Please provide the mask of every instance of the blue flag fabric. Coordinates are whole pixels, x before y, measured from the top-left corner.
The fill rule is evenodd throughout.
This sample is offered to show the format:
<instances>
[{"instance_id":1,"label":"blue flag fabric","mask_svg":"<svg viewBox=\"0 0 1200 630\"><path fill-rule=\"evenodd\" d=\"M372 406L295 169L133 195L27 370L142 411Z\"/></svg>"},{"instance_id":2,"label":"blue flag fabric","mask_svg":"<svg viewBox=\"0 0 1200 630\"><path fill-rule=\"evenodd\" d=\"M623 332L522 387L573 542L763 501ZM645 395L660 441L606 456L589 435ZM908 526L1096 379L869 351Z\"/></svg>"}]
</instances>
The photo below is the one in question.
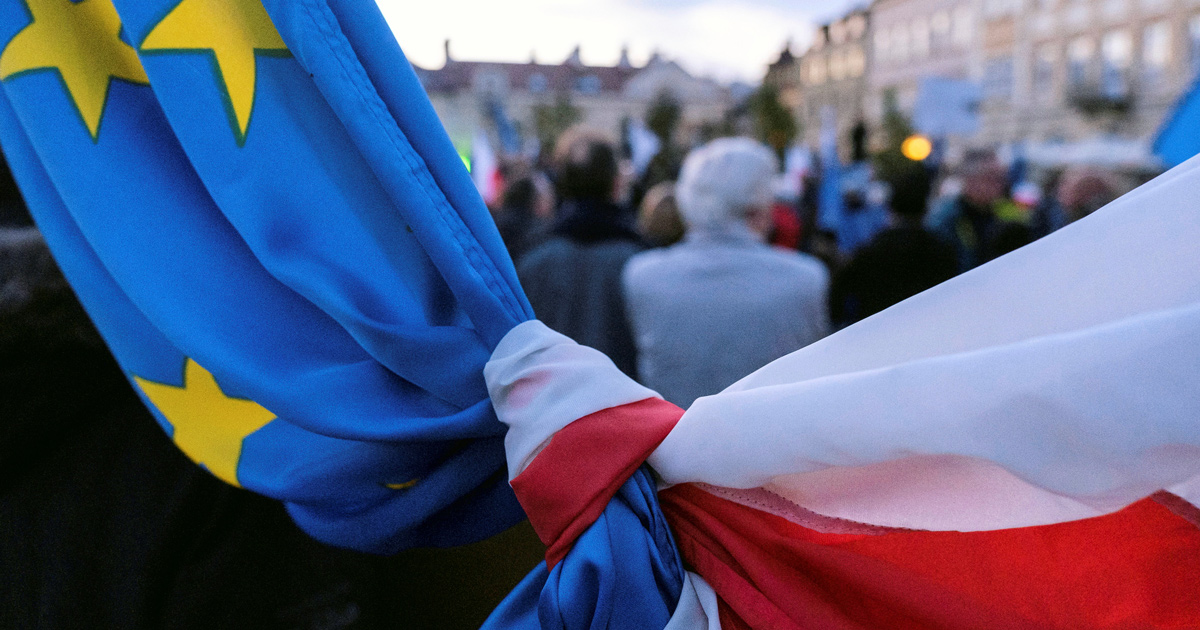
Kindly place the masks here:
<instances>
[{"instance_id":1,"label":"blue flag fabric","mask_svg":"<svg viewBox=\"0 0 1200 630\"><path fill-rule=\"evenodd\" d=\"M1198 75L1189 90L1181 96L1172 113L1163 125L1153 143L1154 154L1160 158L1166 167L1173 168L1200 153L1200 75Z\"/></svg>"},{"instance_id":2,"label":"blue flag fabric","mask_svg":"<svg viewBox=\"0 0 1200 630\"><path fill-rule=\"evenodd\" d=\"M656 488L648 468L644 465L623 485L596 522L581 535L565 558L548 571L544 561L520 583L488 619L481 630L588 630L598 628L613 630L642 630L665 627L675 610L683 587L684 567L669 527L659 507Z\"/></svg>"},{"instance_id":3,"label":"blue flag fabric","mask_svg":"<svg viewBox=\"0 0 1200 630\"><path fill-rule=\"evenodd\" d=\"M380 553L414 545L450 545L486 537L518 521L522 514L506 482L501 425L494 416L480 370L508 329L533 316L492 222L412 71L373 2L347 0L1 0L0 5L0 141L33 214L66 274L118 360L182 451L225 481L283 500L298 523L318 539Z\"/></svg>"}]
</instances>

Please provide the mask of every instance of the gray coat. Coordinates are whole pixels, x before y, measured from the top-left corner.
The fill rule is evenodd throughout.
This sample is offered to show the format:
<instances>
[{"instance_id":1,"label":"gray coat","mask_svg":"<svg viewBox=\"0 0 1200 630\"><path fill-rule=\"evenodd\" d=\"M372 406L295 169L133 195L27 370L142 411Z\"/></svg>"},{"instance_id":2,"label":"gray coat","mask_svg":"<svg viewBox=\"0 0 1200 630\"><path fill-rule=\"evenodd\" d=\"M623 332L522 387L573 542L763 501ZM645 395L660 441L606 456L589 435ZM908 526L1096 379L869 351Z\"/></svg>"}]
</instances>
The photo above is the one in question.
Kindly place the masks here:
<instances>
[{"instance_id":1,"label":"gray coat","mask_svg":"<svg viewBox=\"0 0 1200 630\"><path fill-rule=\"evenodd\" d=\"M631 258L624 272L623 283L638 352L638 369L641 382L686 409L697 397L715 394L767 363L822 338L829 330L827 308L828 272L820 262L809 256L768 246L739 223L713 232L689 233L683 242L665 249L644 252Z\"/></svg>"},{"instance_id":2,"label":"gray coat","mask_svg":"<svg viewBox=\"0 0 1200 630\"><path fill-rule=\"evenodd\" d=\"M518 275L536 315L546 325L580 343L603 351L626 374L636 378L636 363L633 339L626 319L621 284L621 272L627 260L643 248L640 243L627 239L607 239L594 242L582 242L562 236L555 236L526 254L518 264Z\"/></svg>"}]
</instances>

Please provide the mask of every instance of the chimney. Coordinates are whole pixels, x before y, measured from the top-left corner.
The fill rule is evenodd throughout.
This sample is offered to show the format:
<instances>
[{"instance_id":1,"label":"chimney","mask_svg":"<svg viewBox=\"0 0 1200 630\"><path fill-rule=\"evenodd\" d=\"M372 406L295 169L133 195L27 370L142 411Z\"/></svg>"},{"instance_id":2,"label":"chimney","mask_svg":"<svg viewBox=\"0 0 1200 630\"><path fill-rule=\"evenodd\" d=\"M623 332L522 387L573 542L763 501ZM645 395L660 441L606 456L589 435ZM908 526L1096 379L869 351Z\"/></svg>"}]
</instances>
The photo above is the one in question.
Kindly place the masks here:
<instances>
[{"instance_id":1,"label":"chimney","mask_svg":"<svg viewBox=\"0 0 1200 630\"><path fill-rule=\"evenodd\" d=\"M629 50L628 45L624 45L621 50L621 55L617 65L619 68L626 69L632 68L632 64L629 58Z\"/></svg>"},{"instance_id":2,"label":"chimney","mask_svg":"<svg viewBox=\"0 0 1200 630\"><path fill-rule=\"evenodd\" d=\"M569 57L565 60L564 65L579 67L583 65L581 58L581 45L576 45Z\"/></svg>"},{"instance_id":3,"label":"chimney","mask_svg":"<svg viewBox=\"0 0 1200 630\"><path fill-rule=\"evenodd\" d=\"M444 39L444 45L445 65L448 65L454 61L451 55L451 39Z\"/></svg>"}]
</instances>

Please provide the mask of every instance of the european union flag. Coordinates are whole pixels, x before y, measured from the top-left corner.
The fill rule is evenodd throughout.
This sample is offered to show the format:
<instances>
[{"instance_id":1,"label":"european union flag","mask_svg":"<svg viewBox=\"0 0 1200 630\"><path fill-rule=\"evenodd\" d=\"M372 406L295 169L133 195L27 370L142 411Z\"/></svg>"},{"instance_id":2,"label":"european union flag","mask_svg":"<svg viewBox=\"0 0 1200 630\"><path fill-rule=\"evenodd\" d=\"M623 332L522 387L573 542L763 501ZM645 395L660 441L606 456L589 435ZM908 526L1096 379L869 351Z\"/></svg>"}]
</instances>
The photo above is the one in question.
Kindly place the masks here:
<instances>
[{"instance_id":1,"label":"european union flag","mask_svg":"<svg viewBox=\"0 0 1200 630\"><path fill-rule=\"evenodd\" d=\"M1180 98L1173 111L1167 118L1153 142L1153 152L1168 168L1173 168L1200 153L1200 75L1198 75L1190 88Z\"/></svg>"},{"instance_id":2,"label":"european union flag","mask_svg":"<svg viewBox=\"0 0 1200 630\"><path fill-rule=\"evenodd\" d=\"M481 369L505 332L533 316L492 222L409 65L373 3L353 0L1 0L0 5L0 140L36 221L111 349L180 449L223 480L285 501L297 522L318 539L381 553L412 545L449 545L485 537L517 521L522 515L506 481L501 425L494 417Z\"/></svg>"}]
</instances>

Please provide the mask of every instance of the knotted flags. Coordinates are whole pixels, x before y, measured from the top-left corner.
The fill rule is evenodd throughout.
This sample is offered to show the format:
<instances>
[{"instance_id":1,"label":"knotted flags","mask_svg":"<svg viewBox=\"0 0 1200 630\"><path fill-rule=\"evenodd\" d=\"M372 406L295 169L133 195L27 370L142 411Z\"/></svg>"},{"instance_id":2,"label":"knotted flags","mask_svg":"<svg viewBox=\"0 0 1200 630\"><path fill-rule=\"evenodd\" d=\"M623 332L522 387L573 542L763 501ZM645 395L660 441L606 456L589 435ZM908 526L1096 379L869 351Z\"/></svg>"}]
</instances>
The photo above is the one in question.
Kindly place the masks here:
<instances>
[{"instance_id":1,"label":"knotted flags","mask_svg":"<svg viewBox=\"0 0 1200 630\"><path fill-rule=\"evenodd\" d=\"M1083 221L771 364L724 391L680 411L621 374L611 362L534 322L488 215L377 9L361 0L6 0L0 3L0 139L24 194L63 269L127 373L181 449L219 478L284 500L299 524L324 541L376 551L478 539L520 518L511 484L549 549L547 559L488 621L492 628L967 628L1186 627L1200 620L1200 515L1200 439L1195 381L1200 315L1194 194L1200 163L1187 163Z\"/></svg>"}]
</instances>

